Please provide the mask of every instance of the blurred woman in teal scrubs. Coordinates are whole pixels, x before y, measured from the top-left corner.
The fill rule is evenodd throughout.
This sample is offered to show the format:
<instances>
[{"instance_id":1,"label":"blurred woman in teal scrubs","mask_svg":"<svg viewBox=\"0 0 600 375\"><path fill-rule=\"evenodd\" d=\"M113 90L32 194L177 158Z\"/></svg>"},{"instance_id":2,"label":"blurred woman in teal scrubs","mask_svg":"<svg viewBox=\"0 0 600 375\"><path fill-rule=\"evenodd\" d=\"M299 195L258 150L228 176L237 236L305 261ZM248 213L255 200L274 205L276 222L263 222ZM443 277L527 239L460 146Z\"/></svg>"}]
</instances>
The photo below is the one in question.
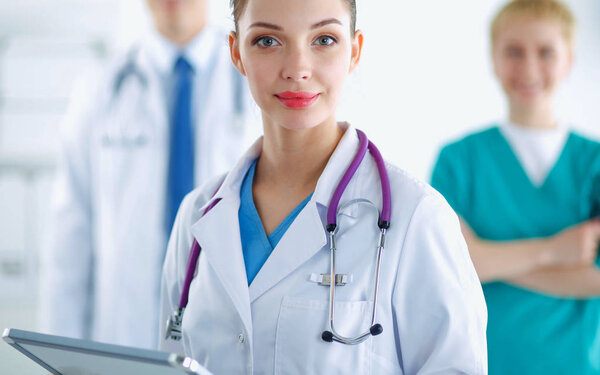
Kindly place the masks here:
<instances>
[{"instance_id":1,"label":"blurred woman in teal scrubs","mask_svg":"<svg viewBox=\"0 0 600 375\"><path fill-rule=\"evenodd\" d=\"M514 0L500 10L491 25L492 56L495 72L507 97L509 112L508 119L444 147L433 170L432 185L441 192L459 215L472 258L484 288L489 314L488 322L489 374L600 374L600 272L595 263L600 235L600 144L570 130L554 116L553 97L557 86L568 76L573 60L575 19L566 5L554 0Z\"/></svg>"}]
</instances>

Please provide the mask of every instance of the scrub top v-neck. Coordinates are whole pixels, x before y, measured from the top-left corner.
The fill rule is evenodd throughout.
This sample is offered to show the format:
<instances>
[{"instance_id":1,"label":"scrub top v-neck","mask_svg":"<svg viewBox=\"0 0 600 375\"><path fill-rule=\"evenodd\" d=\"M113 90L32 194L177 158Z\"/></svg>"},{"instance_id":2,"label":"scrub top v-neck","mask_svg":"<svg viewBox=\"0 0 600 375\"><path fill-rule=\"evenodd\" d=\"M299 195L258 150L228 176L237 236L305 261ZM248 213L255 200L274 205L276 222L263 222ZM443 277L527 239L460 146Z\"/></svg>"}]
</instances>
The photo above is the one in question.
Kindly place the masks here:
<instances>
[{"instance_id":1,"label":"scrub top v-neck","mask_svg":"<svg viewBox=\"0 0 600 375\"><path fill-rule=\"evenodd\" d=\"M570 131L560 155L540 186L532 182L498 127L492 127L477 133L472 134L442 149L432 175L432 186L442 193L453 208L480 237L488 240L499 241L549 237L568 227L600 215L600 144ZM565 298L539 293L502 282L490 282L483 285L488 311L488 361L490 375L523 374L600 374L600 298Z\"/></svg>"},{"instance_id":2,"label":"scrub top v-neck","mask_svg":"<svg viewBox=\"0 0 600 375\"><path fill-rule=\"evenodd\" d=\"M312 193L306 198L295 208L287 216L271 234L267 236L265 232L264 227L253 200L252 187L257 161L254 161L243 180L240 192L239 224L243 256L245 263L248 285L250 285L278 243L297 216L311 199Z\"/></svg>"},{"instance_id":3,"label":"scrub top v-neck","mask_svg":"<svg viewBox=\"0 0 600 375\"><path fill-rule=\"evenodd\" d=\"M552 128L545 129L529 128L525 127L506 121L499 128L504 138L506 139L514 153L518 158L521 165L531 181L537 186L541 186L561 155L565 144L569 134L568 128L560 124Z\"/></svg>"}]
</instances>

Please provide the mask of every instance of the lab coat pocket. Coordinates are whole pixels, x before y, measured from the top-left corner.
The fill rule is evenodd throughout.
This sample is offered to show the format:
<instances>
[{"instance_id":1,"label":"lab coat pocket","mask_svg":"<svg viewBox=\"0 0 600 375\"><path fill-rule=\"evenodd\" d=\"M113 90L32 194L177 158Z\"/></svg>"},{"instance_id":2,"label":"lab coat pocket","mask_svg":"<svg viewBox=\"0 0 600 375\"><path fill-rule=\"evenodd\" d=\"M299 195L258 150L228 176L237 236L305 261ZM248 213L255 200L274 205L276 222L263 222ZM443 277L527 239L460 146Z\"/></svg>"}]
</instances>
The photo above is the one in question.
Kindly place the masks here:
<instances>
[{"instance_id":1,"label":"lab coat pocket","mask_svg":"<svg viewBox=\"0 0 600 375\"><path fill-rule=\"evenodd\" d=\"M275 350L275 374L368 374L372 339L370 338L358 345L347 345L335 342L326 342L321 339L322 332L328 328L329 302L325 300L314 300L285 296L282 302L277 327ZM367 329L369 325L371 307L369 301L356 301L352 302L336 301L335 308L335 327L339 334L346 336L354 336Z\"/></svg>"}]
</instances>

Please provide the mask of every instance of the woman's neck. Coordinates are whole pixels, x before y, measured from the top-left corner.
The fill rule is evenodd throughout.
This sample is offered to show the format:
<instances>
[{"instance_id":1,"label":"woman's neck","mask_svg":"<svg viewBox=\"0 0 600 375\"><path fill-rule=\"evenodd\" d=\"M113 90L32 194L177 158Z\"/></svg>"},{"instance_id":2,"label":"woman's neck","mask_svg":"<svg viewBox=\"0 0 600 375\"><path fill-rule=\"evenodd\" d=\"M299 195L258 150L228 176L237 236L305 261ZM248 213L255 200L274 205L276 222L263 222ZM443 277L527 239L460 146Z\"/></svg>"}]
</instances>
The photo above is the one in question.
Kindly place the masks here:
<instances>
[{"instance_id":1,"label":"woman's neck","mask_svg":"<svg viewBox=\"0 0 600 375\"><path fill-rule=\"evenodd\" d=\"M313 191L320 176L343 134L344 130L331 118L323 123L310 129L296 130L290 130L264 119L264 135L262 152L257 165L255 180L256 185L268 184L280 191L287 191L291 194L306 195Z\"/></svg>"},{"instance_id":2,"label":"woman's neck","mask_svg":"<svg viewBox=\"0 0 600 375\"><path fill-rule=\"evenodd\" d=\"M535 129L555 129L558 125L553 111L551 105L543 105L527 108L511 105L510 108L509 119L511 123L525 127Z\"/></svg>"}]
</instances>

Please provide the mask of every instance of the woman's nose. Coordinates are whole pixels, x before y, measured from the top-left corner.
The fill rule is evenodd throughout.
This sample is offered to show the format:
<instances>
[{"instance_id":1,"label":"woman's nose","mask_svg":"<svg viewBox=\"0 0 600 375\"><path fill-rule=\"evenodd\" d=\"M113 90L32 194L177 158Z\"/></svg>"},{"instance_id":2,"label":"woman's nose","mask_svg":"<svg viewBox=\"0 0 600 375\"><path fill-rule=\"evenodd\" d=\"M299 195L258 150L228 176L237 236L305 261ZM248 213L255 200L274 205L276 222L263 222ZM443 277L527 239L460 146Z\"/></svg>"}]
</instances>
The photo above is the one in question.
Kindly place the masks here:
<instances>
[{"instance_id":1,"label":"woman's nose","mask_svg":"<svg viewBox=\"0 0 600 375\"><path fill-rule=\"evenodd\" d=\"M311 78L311 65L310 60L308 56L308 52L303 50L299 48L295 48L289 52L285 60L284 65L282 72L282 76L285 80L296 81L302 81L307 80Z\"/></svg>"}]
</instances>

